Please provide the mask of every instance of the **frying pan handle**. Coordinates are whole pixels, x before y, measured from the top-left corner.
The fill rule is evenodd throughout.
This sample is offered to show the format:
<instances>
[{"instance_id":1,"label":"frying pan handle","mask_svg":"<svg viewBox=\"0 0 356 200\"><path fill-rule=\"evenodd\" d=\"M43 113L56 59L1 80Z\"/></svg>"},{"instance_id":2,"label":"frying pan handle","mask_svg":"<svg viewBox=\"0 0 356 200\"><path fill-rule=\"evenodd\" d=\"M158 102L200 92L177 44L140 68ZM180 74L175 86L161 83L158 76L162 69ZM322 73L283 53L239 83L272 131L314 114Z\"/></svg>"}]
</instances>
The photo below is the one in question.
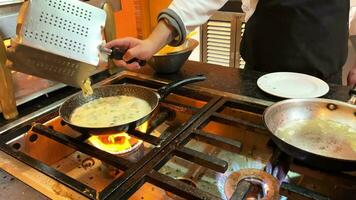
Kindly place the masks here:
<instances>
[{"instance_id":1,"label":"frying pan handle","mask_svg":"<svg viewBox=\"0 0 356 200\"><path fill-rule=\"evenodd\" d=\"M158 89L158 92L160 96L160 100L162 100L168 96L172 91L178 88L191 83L198 82L206 80L206 77L203 75L198 75L196 76L181 80L172 82L167 85L162 87L163 88Z\"/></svg>"},{"instance_id":2,"label":"frying pan handle","mask_svg":"<svg viewBox=\"0 0 356 200\"><path fill-rule=\"evenodd\" d=\"M116 47L114 47L111 49L112 51L109 57L111 59L122 60L124 55L125 54L127 50L122 50ZM136 62L141 66L142 66L146 65L146 61L145 60L141 60L136 58L134 58L130 60L126 63L130 64L134 62Z\"/></svg>"}]
</instances>

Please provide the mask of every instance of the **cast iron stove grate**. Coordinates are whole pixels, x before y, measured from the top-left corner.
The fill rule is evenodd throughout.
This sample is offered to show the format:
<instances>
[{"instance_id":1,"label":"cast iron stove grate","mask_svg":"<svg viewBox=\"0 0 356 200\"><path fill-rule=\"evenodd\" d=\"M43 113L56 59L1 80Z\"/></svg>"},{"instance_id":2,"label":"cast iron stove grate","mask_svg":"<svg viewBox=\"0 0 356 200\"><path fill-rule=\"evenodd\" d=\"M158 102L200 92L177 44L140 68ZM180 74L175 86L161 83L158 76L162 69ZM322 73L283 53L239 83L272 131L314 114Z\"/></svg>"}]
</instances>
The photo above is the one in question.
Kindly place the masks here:
<instances>
[{"instance_id":1,"label":"cast iron stove grate","mask_svg":"<svg viewBox=\"0 0 356 200\"><path fill-rule=\"evenodd\" d=\"M178 199L227 199L224 193L224 182L229 174L244 168L256 168L267 172L277 177L281 185L279 189L280 199L311 199L315 200L338 199L338 195L351 197L356 183L356 176L339 173L333 174L306 167L282 153L272 144L267 131L262 122L262 114L265 107L252 103L231 99L223 98L213 106L163 150L143 168L114 192L110 199L164 199L172 197ZM181 166L189 165L189 169L194 168L193 172L189 171L181 172L165 170L171 162L176 164L180 162ZM216 188L204 186L203 179L204 174L218 174L215 184ZM250 186L241 191L240 195L231 197L231 200L244 199L251 188ZM243 155L241 160L238 156L231 159L227 154L219 155L213 151L227 151L237 156ZM208 151L196 150L203 145L208 145ZM246 160L246 164L233 162L234 158L240 161ZM253 157L259 158L262 163L254 162ZM334 187L344 188L336 192ZM157 198L157 192L161 195ZM151 194L146 193L151 190Z\"/></svg>"},{"instance_id":2,"label":"cast iron stove grate","mask_svg":"<svg viewBox=\"0 0 356 200\"><path fill-rule=\"evenodd\" d=\"M270 142L269 134L263 125L261 115L266 107L251 102L247 102L234 99L221 98L204 92L187 89L182 89L176 93L182 96L186 96L206 102L203 107L188 106L172 101L176 96L162 103L164 120L169 114L165 114L167 110L176 113L191 113L191 117L163 138L159 138L152 135L143 135L136 131L128 133L156 146L137 162L132 162L106 153L82 142L88 136L70 137L46 127L41 124L57 116L57 108L42 116L19 126L1 136L1 150L68 186L91 199L147 199L141 194L157 199L164 197L177 199L181 198L192 199L224 199L223 183L229 174L244 168L254 168L266 171L278 177L282 184L280 189L281 199L337 199L341 195L354 195L356 180L355 175L340 173L332 174L309 168L293 160L278 151ZM24 133L30 126L32 122L39 122L33 129L41 136L48 137L102 160L124 171L123 175L117 178L101 191L96 190L27 155L10 147L8 142ZM146 80L138 77L124 76L114 80L112 83L126 83L137 84L156 89L163 85L155 80ZM211 183L214 187L201 187L203 183L195 183L213 174L216 179ZM177 167L173 171L169 171L170 163L181 164L189 170L181 175ZM162 122L158 116L153 123L153 127L149 129L149 133ZM163 195L158 198L156 194ZM250 189L247 187L245 192Z\"/></svg>"},{"instance_id":3,"label":"cast iron stove grate","mask_svg":"<svg viewBox=\"0 0 356 200\"><path fill-rule=\"evenodd\" d=\"M152 159L163 149L167 146L181 133L186 129L206 111L210 107L218 101L219 97L185 88L182 88L172 94L172 98L168 98L160 104L161 111L150 120L150 125L146 133L142 133L137 130L131 130L126 133L141 140L153 146L143 157L136 162L131 161L106 152L95 147L85 142L89 137L86 133L81 133L74 137L56 129L56 127L43 125L48 121L57 117L58 119L58 108L54 108L50 111L33 120L24 123L8 131L0 136L0 149L10 155L76 191L90 199L105 199L111 196L113 192L128 180ZM48 164L17 149L21 148L21 144L14 141L21 137L30 130L31 128L33 134L26 138L35 143L40 138L46 138L82 153L90 157L93 157L122 171L123 173L100 191L60 171L55 167ZM112 84L123 84L125 83L136 84L156 89L162 86L162 82L127 75L123 75L111 81ZM170 118L179 118L183 118L181 124L176 123L165 130L164 134L162 133L160 137L151 134L154 130L165 122L171 120ZM182 98L188 101L200 102L195 105L177 103L173 100L177 98ZM58 126L65 126L60 122ZM46 148L41 151L48 151Z\"/></svg>"}]
</instances>

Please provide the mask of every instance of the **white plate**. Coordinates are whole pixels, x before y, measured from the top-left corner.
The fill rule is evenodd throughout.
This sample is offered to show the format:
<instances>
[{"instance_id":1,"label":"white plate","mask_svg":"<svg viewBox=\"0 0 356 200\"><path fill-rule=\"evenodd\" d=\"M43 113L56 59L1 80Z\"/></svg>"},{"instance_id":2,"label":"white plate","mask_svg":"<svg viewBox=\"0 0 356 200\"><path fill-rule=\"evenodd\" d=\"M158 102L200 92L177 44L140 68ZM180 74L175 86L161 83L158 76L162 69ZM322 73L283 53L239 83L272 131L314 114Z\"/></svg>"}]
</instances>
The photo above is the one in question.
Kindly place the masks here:
<instances>
[{"instance_id":1,"label":"white plate","mask_svg":"<svg viewBox=\"0 0 356 200\"><path fill-rule=\"evenodd\" d=\"M276 96L284 98L313 98L320 97L324 95L329 91L329 87L327 83L320 79L309 75L299 73L287 72L277 72L273 73L267 74L259 78L257 82L258 87L265 92L270 94Z\"/></svg>"}]
</instances>

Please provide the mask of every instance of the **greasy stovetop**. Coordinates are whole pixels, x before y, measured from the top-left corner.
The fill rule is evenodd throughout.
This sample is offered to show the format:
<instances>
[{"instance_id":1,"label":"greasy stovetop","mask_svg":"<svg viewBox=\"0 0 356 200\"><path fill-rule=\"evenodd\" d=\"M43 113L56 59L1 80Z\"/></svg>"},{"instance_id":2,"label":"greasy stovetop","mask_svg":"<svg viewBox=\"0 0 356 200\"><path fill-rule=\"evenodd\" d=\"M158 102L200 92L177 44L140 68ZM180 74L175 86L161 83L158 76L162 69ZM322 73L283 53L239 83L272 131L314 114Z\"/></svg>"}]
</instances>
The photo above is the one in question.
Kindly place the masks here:
<instances>
[{"instance_id":1,"label":"greasy stovetop","mask_svg":"<svg viewBox=\"0 0 356 200\"><path fill-rule=\"evenodd\" d=\"M52 198L64 196L76 199L80 197L118 199L179 199L178 195L190 199L194 198L203 199L225 199L224 183L230 174L241 169L252 168L264 170L267 164L278 151L270 141L268 132L263 125L261 115L266 106L265 101L232 95L227 98L225 93L194 86L180 90L169 96L160 106L160 113L164 116L162 121L153 118L150 122L151 127L145 135L135 132L128 133L145 140L142 158L128 161L104 153L88 146L86 135L75 131L64 125L58 117L57 111L58 107L54 107L33 120L26 121L0 137L0 149L5 152L38 170L38 171L20 167L15 168L27 170L16 171L8 161L1 162L0 166L34 188ZM280 193L286 198L293 199L343 199L352 197L356 188L356 179L352 174L340 173L331 174L314 169L307 168L302 164L290 161L288 156L279 156L291 162L288 174L280 180L282 184ZM128 73L117 77L112 83L132 83L156 89L165 83L145 76ZM178 182L181 178L192 180L197 188ZM46 127L38 124L30 131L32 122L43 123ZM51 180L45 179L37 173L50 175Z\"/></svg>"},{"instance_id":2,"label":"greasy stovetop","mask_svg":"<svg viewBox=\"0 0 356 200\"><path fill-rule=\"evenodd\" d=\"M73 130L64 124L58 116L57 107L41 115L33 120L28 121L2 135L2 140L1 149L16 158L55 179L89 198L94 198L98 195L107 196L114 190L117 184L131 176L134 172L138 170L159 151L173 139L173 137L190 125L192 119L197 117L207 109L206 104L211 101L216 101L213 96L202 93L198 96L193 90L182 89L170 95L160 104L159 111L149 123L147 132L151 134L145 134L135 130L129 133L140 139L144 140L144 148L143 157L139 158L134 161L127 161L113 155L100 151L89 145L87 141L88 135ZM164 84L156 81L147 81L123 76L110 83L114 84L123 83L139 84L147 87L156 88L156 89ZM119 172L112 176L107 168L112 169L112 165ZM49 190L58 191L52 185ZM39 123L33 127L33 123ZM127 176L120 179L119 176ZM42 122L45 126L41 126Z\"/></svg>"}]
</instances>

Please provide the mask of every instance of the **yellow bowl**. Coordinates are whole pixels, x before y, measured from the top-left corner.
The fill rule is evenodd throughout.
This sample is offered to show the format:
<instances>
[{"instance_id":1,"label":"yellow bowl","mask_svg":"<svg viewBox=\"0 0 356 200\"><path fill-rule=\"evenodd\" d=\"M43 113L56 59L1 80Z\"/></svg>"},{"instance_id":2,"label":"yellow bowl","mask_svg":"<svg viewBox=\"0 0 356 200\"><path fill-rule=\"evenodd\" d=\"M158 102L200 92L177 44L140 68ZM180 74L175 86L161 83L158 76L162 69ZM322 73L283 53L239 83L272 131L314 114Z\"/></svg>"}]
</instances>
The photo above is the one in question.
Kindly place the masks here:
<instances>
[{"instance_id":1,"label":"yellow bowl","mask_svg":"<svg viewBox=\"0 0 356 200\"><path fill-rule=\"evenodd\" d=\"M151 67L158 73L163 73L165 74L178 72L183 65L189 57L194 49L199 45L198 41L194 39L190 38L188 38L183 44L177 47L166 46L164 47L151 58L148 62Z\"/></svg>"}]
</instances>

